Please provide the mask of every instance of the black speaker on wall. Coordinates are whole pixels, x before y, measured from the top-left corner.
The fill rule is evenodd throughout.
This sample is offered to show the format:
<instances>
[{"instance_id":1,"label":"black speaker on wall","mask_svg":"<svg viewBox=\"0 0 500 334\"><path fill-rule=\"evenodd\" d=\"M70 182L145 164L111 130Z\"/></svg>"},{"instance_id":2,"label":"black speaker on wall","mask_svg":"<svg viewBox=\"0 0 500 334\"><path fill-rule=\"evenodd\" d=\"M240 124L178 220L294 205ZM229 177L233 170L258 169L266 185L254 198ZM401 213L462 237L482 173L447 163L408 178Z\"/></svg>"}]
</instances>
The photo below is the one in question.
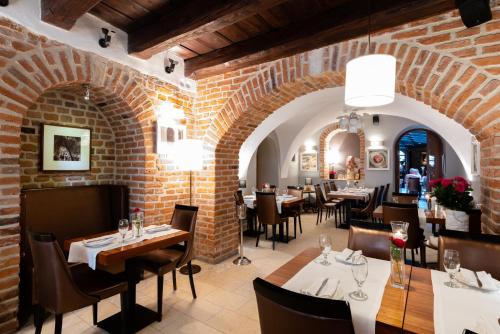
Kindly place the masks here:
<instances>
[{"instance_id":1,"label":"black speaker on wall","mask_svg":"<svg viewBox=\"0 0 500 334\"><path fill-rule=\"evenodd\" d=\"M457 0L456 3L460 13L463 22L466 27L470 28L478 25L488 21L492 19L492 15L489 3L489 0Z\"/></svg>"},{"instance_id":2,"label":"black speaker on wall","mask_svg":"<svg viewBox=\"0 0 500 334\"><path fill-rule=\"evenodd\" d=\"M378 126L380 122L379 115L374 115L372 119L373 125Z\"/></svg>"}]
</instances>

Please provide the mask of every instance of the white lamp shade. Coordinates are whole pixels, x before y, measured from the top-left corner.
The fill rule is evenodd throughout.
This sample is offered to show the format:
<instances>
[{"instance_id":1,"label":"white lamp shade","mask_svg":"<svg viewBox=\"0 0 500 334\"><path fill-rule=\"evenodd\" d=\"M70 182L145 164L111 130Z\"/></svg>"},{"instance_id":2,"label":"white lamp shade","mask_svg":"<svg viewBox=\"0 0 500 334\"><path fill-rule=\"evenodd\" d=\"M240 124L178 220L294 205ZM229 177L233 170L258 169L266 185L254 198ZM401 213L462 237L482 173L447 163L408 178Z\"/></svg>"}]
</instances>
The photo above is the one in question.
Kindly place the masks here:
<instances>
[{"instance_id":1,"label":"white lamp shade","mask_svg":"<svg viewBox=\"0 0 500 334\"><path fill-rule=\"evenodd\" d=\"M357 107L371 107L385 105L394 102L395 92L396 58L390 55L374 54L356 58L348 62L346 68L345 101L346 105Z\"/></svg>"},{"instance_id":2,"label":"white lamp shade","mask_svg":"<svg viewBox=\"0 0 500 334\"><path fill-rule=\"evenodd\" d=\"M203 169L203 140L187 139L183 139L185 140L180 140L175 143L175 162L179 170L184 171L195 171Z\"/></svg>"}]
</instances>

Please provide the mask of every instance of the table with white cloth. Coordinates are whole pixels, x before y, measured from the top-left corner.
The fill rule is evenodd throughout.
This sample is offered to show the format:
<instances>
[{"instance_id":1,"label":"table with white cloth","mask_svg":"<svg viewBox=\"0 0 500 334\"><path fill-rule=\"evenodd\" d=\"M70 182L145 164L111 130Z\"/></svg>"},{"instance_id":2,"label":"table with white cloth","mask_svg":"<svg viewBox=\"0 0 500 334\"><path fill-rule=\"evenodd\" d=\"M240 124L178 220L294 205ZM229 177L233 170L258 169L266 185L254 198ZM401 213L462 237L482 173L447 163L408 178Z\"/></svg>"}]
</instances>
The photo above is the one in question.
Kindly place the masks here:
<instances>
[{"instance_id":1,"label":"table with white cloth","mask_svg":"<svg viewBox=\"0 0 500 334\"><path fill-rule=\"evenodd\" d=\"M347 188L345 189L340 189L336 191L330 191L327 195L327 199L344 199L346 204L346 218L344 223L339 225L340 228L347 228L349 227L352 214L351 211L352 201L359 201L368 202L374 193L374 188Z\"/></svg>"},{"instance_id":2,"label":"table with white cloth","mask_svg":"<svg viewBox=\"0 0 500 334\"><path fill-rule=\"evenodd\" d=\"M436 229L436 225L440 226L445 224L446 219L444 215L441 211L437 212L433 210L429 210L418 208L418 212L419 224L422 229L425 229L426 224L432 224L432 231L434 235ZM377 219L383 219L383 206L378 206L373 213L373 217Z\"/></svg>"},{"instance_id":3,"label":"table with white cloth","mask_svg":"<svg viewBox=\"0 0 500 334\"><path fill-rule=\"evenodd\" d=\"M127 259L139 256L151 251L164 248L178 244L189 240L190 236L189 232L172 229L151 233L145 233L141 238L129 239L122 246L120 237L115 231L76 238L64 241L64 250L69 253L69 262L75 261L89 264L91 268L97 268L105 270L115 268L126 263ZM157 320L156 312L136 303L136 286L140 279L140 273L130 266L126 265L125 268L128 285L126 307L128 313L127 318L128 322L127 327L130 333L135 333L148 326ZM110 333L117 333L121 326L121 311L103 320L98 322L98 326ZM105 237L116 236L116 240L106 246L95 248L85 247L82 241Z\"/></svg>"}]
</instances>

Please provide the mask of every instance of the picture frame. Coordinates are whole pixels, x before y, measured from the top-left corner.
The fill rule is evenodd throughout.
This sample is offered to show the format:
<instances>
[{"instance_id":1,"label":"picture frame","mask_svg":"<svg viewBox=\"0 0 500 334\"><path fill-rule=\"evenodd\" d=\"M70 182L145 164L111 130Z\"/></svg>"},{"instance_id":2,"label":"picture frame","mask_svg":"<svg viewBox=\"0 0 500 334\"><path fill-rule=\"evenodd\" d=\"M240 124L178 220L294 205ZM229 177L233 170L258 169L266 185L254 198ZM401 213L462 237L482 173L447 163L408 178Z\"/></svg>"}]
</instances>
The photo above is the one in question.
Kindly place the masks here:
<instances>
[{"instance_id":1,"label":"picture frame","mask_svg":"<svg viewBox=\"0 0 500 334\"><path fill-rule=\"evenodd\" d=\"M318 169L317 152L315 151L309 151L305 152L300 153L300 167L301 171L306 172L316 172Z\"/></svg>"},{"instance_id":2,"label":"picture frame","mask_svg":"<svg viewBox=\"0 0 500 334\"><path fill-rule=\"evenodd\" d=\"M385 148L368 148L366 153L367 170L390 170L390 158L389 149Z\"/></svg>"},{"instance_id":3,"label":"picture frame","mask_svg":"<svg viewBox=\"0 0 500 334\"><path fill-rule=\"evenodd\" d=\"M474 175L479 175L480 173L480 150L479 143L477 140L473 139L471 143L471 174Z\"/></svg>"},{"instance_id":4,"label":"picture frame","mask_svg":"<svg viewBox=\"0 0 500 334\"><path fill-rule=\"evenodd\" d=\"M179 121L170 119L166 117L158 117L156 124L156 152L160 157L161 159L168 160L172 154L174 149L175 143L180 140L187 138L187 133L186 126Z\"/></svg>"},{"instance_id":5,"label":"picture frame","mask_svg":"<svg viewBox=\"0 0 500 334\"><path fill-rule=\"evenodd\" d=\"M48 124L41 124L41 162L40 166L42 171L48 172L75 171L90 171L91 167L91 129L87 128Z\"/></svg>"}]
</instances>

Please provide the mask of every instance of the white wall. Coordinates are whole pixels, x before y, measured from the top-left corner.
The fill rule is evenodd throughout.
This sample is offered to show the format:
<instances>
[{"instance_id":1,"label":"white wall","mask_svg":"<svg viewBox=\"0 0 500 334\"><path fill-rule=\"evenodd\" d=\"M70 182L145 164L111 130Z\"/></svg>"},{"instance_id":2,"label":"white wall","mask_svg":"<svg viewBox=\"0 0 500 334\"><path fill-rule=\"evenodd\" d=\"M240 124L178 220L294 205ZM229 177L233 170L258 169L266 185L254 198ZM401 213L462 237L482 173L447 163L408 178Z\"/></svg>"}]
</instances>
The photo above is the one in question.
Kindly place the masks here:
<instances>
[{"instance_id":1,"label":"white wall","mask_svg":"<svg viewBox=\"0 0 500 334\"><path fill-rule=\"evenodd\" d=\"M9 6L5 7L0 7L0 15L8 18L26 27L35 33L74 47L81 50L89 51L117 62L131 67L145 74L157 77L162 80L170 83L182 89L193 92L197 91L195 81L185 78L184 73L184 64L183 59L170 52L162 52L146 60L131 56L127 53L128 43L127 33L109 24L90 14L86 14L81 17L70 31L65 30L41 21L41 0L11 0ZM107 48L101 48L98 44L98 39L102 37L101 28L107 28L116 32L113 36L111 45ZM168 57L173 58L179 62L172 74L167 74L164 70L165 59Z\"/></svg>"},{"instance_id":2,"label":"white wall","mask_svg":"<svg viewBox=\"0 0 500 334\"><path fill-rule=\"evenodd\" d=\"M257 152L257 164L256 162L257 170L257 183L259 189L264 183L268 183L274 185L279 186L279 172L280 168L279 151L279 145L274 131L271 135L266 138L259 146Z\"/></svg>"}]
</instances>

